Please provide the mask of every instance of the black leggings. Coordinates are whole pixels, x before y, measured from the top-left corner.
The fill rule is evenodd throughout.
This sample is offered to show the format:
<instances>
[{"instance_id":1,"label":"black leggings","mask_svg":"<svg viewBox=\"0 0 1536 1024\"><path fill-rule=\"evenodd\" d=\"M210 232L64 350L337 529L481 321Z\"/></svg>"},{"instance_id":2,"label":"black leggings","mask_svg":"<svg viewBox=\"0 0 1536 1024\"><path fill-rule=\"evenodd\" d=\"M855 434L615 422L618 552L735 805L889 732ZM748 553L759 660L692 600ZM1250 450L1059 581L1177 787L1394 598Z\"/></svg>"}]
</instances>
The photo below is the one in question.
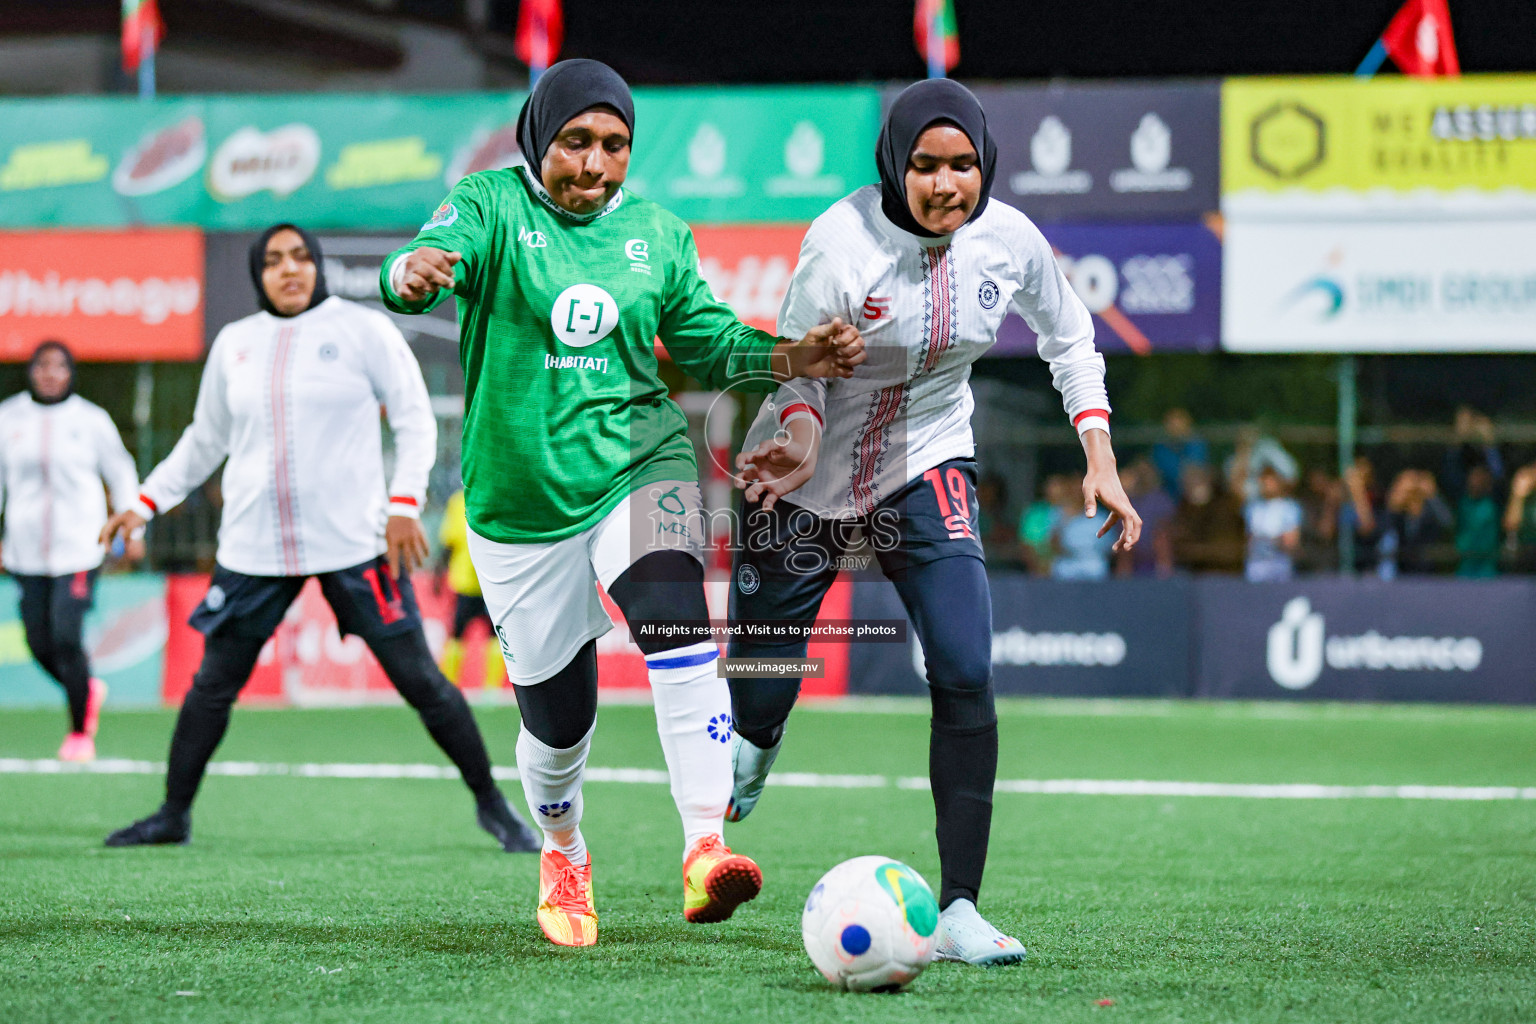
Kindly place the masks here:
<instances>
[{"instance_id":1,"label":"black leggings","mask_svg":"<svg viewBox=\"0 0 1536 1024\"><path fill-rule=\"evenodd\" d=\"M709 638L709 615L703 587L703 566L694 556L678 551L659 551L643 556L622 573L609 589L609 595L620 608L641 652L650 655ZM567 666L538 684L514 686L523 724L541 743L560 751L573 747L586 735L596 720L598 680L594 641L587 642ZM656 639L639 635L639 623L651 623L666 627Z\"/></svg>"},{"instance_id":2,"label":"black leggings","mask_svg":"<svg viewBox=\"0 0 1536 1024\"><path fill-rule=\"evenodd\" d=\"M97 571L92 570L64 576L15 576L21 592L20 609L26 641L35 660L59 684L66 694L72 732L84 731L91 670L83 642L83 619L91 604Z\"/></svg>"},{"instance_id":3,"label":"black leggings","mask_svg":"<svg viewBox=\"0 0 1536 1024\"><path fill-rule=\"evenodd\" d=\"M929 772L935 804L942 878L941 907L961 897L976 901L986 860L998 753L997 724L991 674L991 603L984 562L972 556L957 556L911 566L890 574L923 649L932 707ZM764 749L778 743L799 691L800 679L734 678L730 682L736 730L744 739ZM770 645L732 640L731 657L768 658L804 658L807 644Z\"/></svg>"},{"instance_id":4,"label":"black leggings","mask_svg":"<svg viewBox=\"0 0 1536 1024\"><path fill-rule=\"evenodd\" d=\"M247 636L230 631L207 637L202 662L182 706L172 740L167 781L167 807L175 812L189 810L211 757L227 730L231 707L250 676L266 638ZM464 696L442 674L435 663L420 628L367 641L393 686L418 714L433 739L457 766L466 784L480 800L497 793L483 741Z\"/></svg>"}]
</instances>

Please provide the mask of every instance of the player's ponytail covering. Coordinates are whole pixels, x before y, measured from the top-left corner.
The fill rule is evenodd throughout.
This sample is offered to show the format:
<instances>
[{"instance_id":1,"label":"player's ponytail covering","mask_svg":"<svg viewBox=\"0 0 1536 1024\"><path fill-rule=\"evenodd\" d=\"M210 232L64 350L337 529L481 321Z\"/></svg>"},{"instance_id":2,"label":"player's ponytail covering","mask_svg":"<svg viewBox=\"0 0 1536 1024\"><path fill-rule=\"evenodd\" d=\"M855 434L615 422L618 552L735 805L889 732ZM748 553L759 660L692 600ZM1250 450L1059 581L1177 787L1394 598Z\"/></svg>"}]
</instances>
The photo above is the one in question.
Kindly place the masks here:
<instances>
[{"instance_id":1,"label":"player's ponytail covering","mask_svg":"<svg viewBox=\"0 0 1536 1024\"><path fill-rule=\"evenodd\" d=\"M33 401L42 405L58 404L73 395L76 370L76 363L71 351L63 341L49 339L42 342L37 346L29 360L27 370L27 389ZM32 375L35 367L44 354L50 351L57 351L63 358L69 372L69 382L63 392L53 397L42 396L37 390Z\"/></svg>"},{"instance_id":2,"label":"player's ponytail covering","mask_svg":"<svg viewBox=\"0 0 1536 1024\"><path fill-rule=\"evenodd\" d=\"M905 176L910 155L921 134L935 123L949 122L967 134L979 155L983 177L979 200L969 218L973 220L981 214L988 203L997 164L997 146L987 127L984 111L974 94L960 83L947 79L929 79L914 84L903 91L889 108L876 145L876 159L881 181L883 213L892 223L904 231L923 237L939 237L920 225L911 214L906 195Z\"/></svg>"},{"instance_id":3,"label":"player's ponytail covering","mask_svg":"<svg viewBox=\"0 0 1536 1024\"><path fill-rule=\"evenodd\" d=\"M285 230L291 230L300 236L309 252L316 269L315 285L308 304L301 313L313 309L329 297L324 271L323 255L317 238L304 228L285 222L268 227L252 245L248 255L249 269L260 307L273 316L285 317L291 314L280 313L267 294L263 280L267 244L276 233Z\"/></svg>"},{"instance_id":4,"label":"player's ponytail covering","mask_svg":"<svg viewBox=\"0 0 1536 1024\"><path fill-rule=\"evenodd\" d=\"M517 124L518 142L529 168L537 178L546 151L565 124L582 113L595 107L611 107L624 122L632 137L634 132L634 106L629 86L619 74L604 63L588 59L571 59L555 63L543 73L521 109Z\"/></svg>"}]
</instances>

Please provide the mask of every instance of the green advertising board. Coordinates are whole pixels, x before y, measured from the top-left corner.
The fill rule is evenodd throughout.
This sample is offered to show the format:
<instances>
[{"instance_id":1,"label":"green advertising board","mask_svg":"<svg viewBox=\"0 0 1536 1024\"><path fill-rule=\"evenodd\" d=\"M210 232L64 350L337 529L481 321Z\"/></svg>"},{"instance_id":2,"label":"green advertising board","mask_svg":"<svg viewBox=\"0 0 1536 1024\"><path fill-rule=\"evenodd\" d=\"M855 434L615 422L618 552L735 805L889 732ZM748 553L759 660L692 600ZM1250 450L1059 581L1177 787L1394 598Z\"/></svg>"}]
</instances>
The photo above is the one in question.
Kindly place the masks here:
<instances>
[{"instance_id":1,"label":"green advertising board","mask_svg":"<svg viewBox=\"0 0 1536 1024\"><path fill-rule=\"evenodd\" d=\"M324 94L263 97L209 96L168 98L146 103L124 97L0 101L0 227L193 225L215 230L249 230L286 218L328 229L400 230L421 224L464 173L521 162L514 131L522 95L365 96ZM875 175L872 154L880 115L878 91L856 87L738 89L653 89L636 91L637 127L629 187L694 222L805 222Z\"/></svg>"}]
</instances>

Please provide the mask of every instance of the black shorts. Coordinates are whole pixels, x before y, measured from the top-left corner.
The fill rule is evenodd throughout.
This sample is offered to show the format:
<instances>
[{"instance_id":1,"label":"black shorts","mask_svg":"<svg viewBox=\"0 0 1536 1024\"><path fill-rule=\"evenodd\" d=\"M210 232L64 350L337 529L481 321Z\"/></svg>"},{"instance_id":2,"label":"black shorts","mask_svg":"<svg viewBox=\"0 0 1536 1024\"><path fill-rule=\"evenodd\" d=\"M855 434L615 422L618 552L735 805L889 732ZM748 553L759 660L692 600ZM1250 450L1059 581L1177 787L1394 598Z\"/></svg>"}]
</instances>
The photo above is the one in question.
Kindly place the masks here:
<instances>
[{"instance_id":1,"label":"black shorts","mask_svg":"<svg viewBox=\"0 0 1536 1024\"><path fill-rule=\"evenodd\" d=\"M977 468L974 459L952 459L930 470L881 503L866 516L849 519L826 519L783 499L769 512L756 505L744 508L742 538L734 557L729 615L733 621L813 622L821 601L839 571L858 568L848 565L845 556L859 534L885 577L899 580L908 569L952 556L983 558L976 493Z\"/></svg>"},{"instance_id":2,"label":"black shorts","mask_svg":"<svg viewBox=\"0 0 1536 1024\"><path fill-rule=\"evenodd\" d=\"M93 569L62 576L13 575L20 592L20 611L25 631L35 636L76 643L81 643L84 616L94 606L94 592L99 570Z\"/></svg>"},{"instance_id":3,"label":"black shorts","mask_svg":"<svg viewBox=\"0 0 1536 1024\"><path fill-rule=\"evenodd\" d=\"M456 594L451 636L455 639L461 639L471 623L479 619L483 620L490 628L491 619L484 597L479 595Z\"/></svg>"},{"instance_id":4,"label":"black shorts","mask_svg":"<svg viewBox=\"0 0 1536 1024\"><path fill-rule=\"evenodd\" d=\"M383 555L359 565L316 575L325 599L334 612L342 635L354 634L369 642L422 628L421 614L409 578L396 579ZM189 619L190 625L206 636L232 635L264 639L272 635L309 577L303 576L251 576L216 566L207 594Z\"/></svg>"}]
</instances>

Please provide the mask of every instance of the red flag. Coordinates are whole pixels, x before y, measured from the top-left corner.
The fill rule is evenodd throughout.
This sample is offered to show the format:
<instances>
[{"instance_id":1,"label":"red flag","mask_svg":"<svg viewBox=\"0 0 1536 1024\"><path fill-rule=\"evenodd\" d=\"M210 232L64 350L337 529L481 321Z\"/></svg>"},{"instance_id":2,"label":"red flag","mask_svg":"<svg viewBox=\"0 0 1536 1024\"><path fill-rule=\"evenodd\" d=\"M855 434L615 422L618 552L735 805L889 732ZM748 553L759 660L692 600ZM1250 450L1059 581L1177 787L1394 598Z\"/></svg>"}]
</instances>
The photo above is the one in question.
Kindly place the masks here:
<instances>
[{"instance_id":1,"label":"red flag","mask_svg":"<svg viewBox=\"0 0 1536 1024\"><path fill-rule=\"evenodd\" d=\"M542 71L554 63L563 41L563 16L561 0L521 0L514 46L517 57L530 67Z\"/></svg>"},{"instance_id":2,"label":"red flag","mask_svg":"<svg viewBox=\"0 0 1536 1024\"><path fill-rule=\"evenodd\" d=\"M165 33L164 23L158 10L158 0L122 0L122 24L121 47L123 68L128 71L137 71L141 62L146 31L152 37L152 47L157 48Z\"/></svg>"},{"instance_id":3,"label":"red flag","mask_svg":"<svg viewBox=\"0 0 1536 1024\"><path fill-rule=\"evenodd\" d=\"M939 71L947 71L953 69L960 59L959 42L954 9L950 0L916 0L914 14L914 41L917 49L930 66L930 74L936 76ZM930 43L930 27L937 27L939 36Z\"/></svg>"},{"instance_id":4,"label":"red flag","mask_svg":"<svg viewBox=\"0 0 1536 1024\"><path fill-rule=\"evenodd\" d=\"M1460 70L1446 0L1408 0L1389 23L1381 38L1387 53L1404 73L1420 77L1459 76Z\"/></svg>"}]
</instances>

